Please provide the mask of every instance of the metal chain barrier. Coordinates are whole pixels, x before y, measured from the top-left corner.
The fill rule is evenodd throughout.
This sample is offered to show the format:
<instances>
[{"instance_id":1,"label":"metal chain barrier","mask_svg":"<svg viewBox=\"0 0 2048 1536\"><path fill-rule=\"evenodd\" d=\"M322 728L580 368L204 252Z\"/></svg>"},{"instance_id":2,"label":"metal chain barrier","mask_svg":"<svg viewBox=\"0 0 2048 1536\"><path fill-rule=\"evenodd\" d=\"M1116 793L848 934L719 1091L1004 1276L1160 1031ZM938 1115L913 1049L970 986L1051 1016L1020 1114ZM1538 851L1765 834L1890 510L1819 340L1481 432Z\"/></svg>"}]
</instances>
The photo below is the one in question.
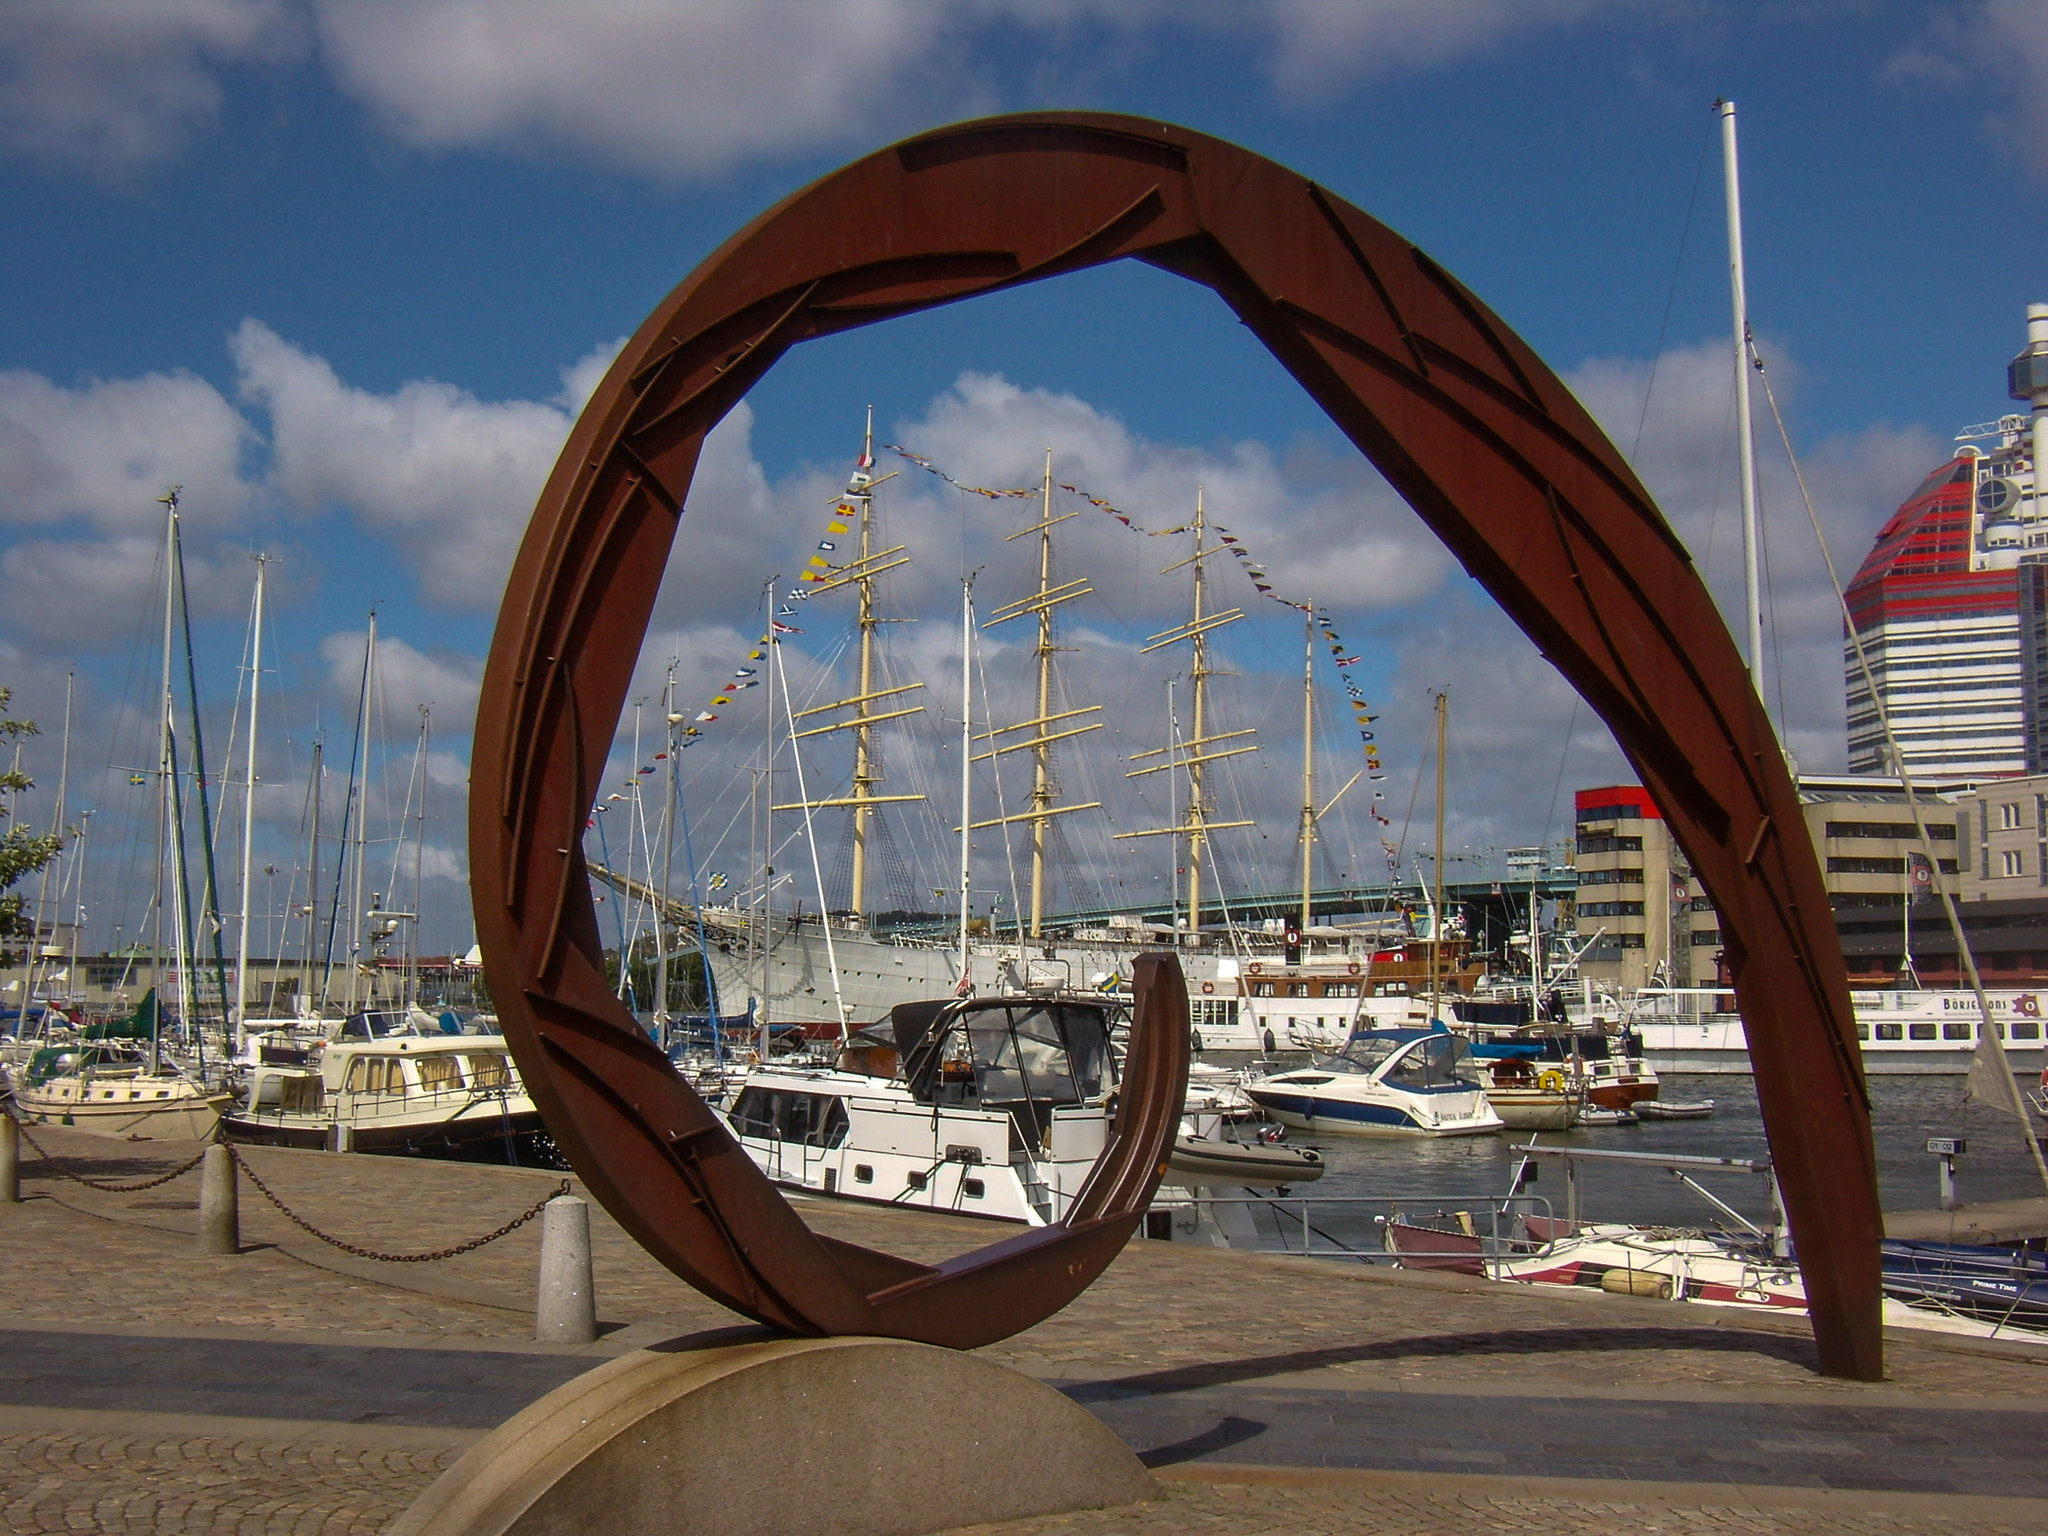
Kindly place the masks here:
<instances>
[{"instance_id":1,"label":"metal chain barrier","mask_svg":"<svg viewBox=\"0 0 2048 1536\"><path fill-rule=\"evenodd\" d=\"M205 1155L205 1149L188 1161L163 1175L136 1182L114 1182L91 1179L75 1171L61 1158L51 1152L34 1137L24 1121L17 1120L18 1133L37 1153L61 1175L81 1185L95 1190L112 1193L140 1192L168 1183L199 1166Z\"/></svg>"},{"instance_id":2,"label":"metal chain barrier","mask_svg":"<svg viewBox=\"0 0 2048 1536\"><path fill-rule=\"evenodd\" d=\"M384 1253L353 1244L322 1231L290 1208L258 1175L234 1144L228 1143L228 1149L235 1163L261 1194L289 1220L313 1237L353 1256L386 1263L421 1263L445 1260L477 1249L506 1236L538 1217L551 1200L570 1194L572 1186L569 1180L562 1180L557 1188L524 1212L487 1234L441 1250L419 1253Z\"/></svg>"}]
</instances>

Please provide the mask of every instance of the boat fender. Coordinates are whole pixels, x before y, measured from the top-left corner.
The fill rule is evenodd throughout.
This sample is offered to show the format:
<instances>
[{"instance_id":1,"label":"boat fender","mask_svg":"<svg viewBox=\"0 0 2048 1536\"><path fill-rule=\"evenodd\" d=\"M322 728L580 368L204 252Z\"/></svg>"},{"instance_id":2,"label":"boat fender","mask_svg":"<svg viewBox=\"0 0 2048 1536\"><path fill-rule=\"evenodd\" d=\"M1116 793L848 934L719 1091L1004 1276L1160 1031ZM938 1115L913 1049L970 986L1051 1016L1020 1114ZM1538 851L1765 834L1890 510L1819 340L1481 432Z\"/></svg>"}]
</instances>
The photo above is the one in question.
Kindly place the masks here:
<instances>
[{"instance_id":1,"label":"boat fender","mask_svg":"<svg viewBox=\"0 0 2048 1536\"><path fill-rule=\"evenodd\" d=\"M1347 973L1351 976L1357 976L1361 974L1361 967L1360 963L1356 961L1351 961L1347 967Z\"/></svg>"},{"instance_id":2,"label":"boat fender","mask_svg":"<svg viewBox=\"0 0 2048 1536\"><path fill-rule=\"evenodd\" d=\"M1277 1045L1276 1037L1270 1028L1263 1033L1263 1044L1265 1053L1270 1056L1275 1053Z\"/></svg>"},{"instance_id":3,"label":"boat fender","mask_svg":"<svg viewBox=\"0 0 2048 1536\"><path fill-rule=\"evenodd\" d=\"M1561 1073L1554 1070L1547 1070L1540 1075L1537 1080L1539 1088L1547 1092L1561 1092L1565 1086L1565 1080Z\"/></svg>"},{"instance_id":4,"label":"boat fender","mask_svg":"<svg viewBox=\"0 0 2048 1536\"><path fill-rule=\"evenodd\" d=\"M1202 1037L1199 1030L1190 1030L1190 1048L1193 1053L1198 1054L1202 1051L1203 1047Z\"/></svg>"}]
</instances>

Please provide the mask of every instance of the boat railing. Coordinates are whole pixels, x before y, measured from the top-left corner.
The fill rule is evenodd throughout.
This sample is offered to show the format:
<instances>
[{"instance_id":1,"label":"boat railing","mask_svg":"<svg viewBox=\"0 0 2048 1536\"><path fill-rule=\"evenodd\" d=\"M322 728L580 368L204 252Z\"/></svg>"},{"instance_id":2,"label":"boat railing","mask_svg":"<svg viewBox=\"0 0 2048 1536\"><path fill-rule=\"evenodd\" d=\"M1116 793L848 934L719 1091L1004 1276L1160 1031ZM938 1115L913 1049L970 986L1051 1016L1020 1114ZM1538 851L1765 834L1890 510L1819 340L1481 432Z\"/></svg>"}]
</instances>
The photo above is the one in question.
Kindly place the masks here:
<instances>
[{"instance_id":1,"label":"boat railing","mask_svg":"<svg viewBox=\"0 0 2048 1536\"><path fill-rule=\"evenodd\" d=\"M1193 1237L1205 1223L1234 1249L1438 1270L1484 1276L1492 1259L1541 1254L1571 1229L1555 1217L1548 1198L1526 1194L1420 1192L1365 1196L1298 1196L1284 1193L1227 1195L1197 1189L1189 1194L1156 1197L1150 1209Z\"/></svg>"},{"instance_id":2,"label":"boat railing","mask_svg":"<svg viewBox=\"0 0 2048 1536\"><path fill-rule=\"evenodd\" d=\"M1566 1180L1566 1221L1574 1230L1581 1222L1580 1165L1620 1164L1661 1168L1671 1174L1676 1181L1752 1238L1768 1242L1777 1257L1789 1255L1788 1229L1774 1167L1768 1158L1745 1158L1629 1151L1538 1144L1532 1137L1530 1144L1516 1148L1520 1155L1511 1183L1518 1195L1537 1177L1538 1159L1562 1162ZM1758 1175L1764 1180L1771 1213L1769 1228L1760 1226L1699 1182L1698 1175L1737 1172Z\"/></svg>"}]
</instances>

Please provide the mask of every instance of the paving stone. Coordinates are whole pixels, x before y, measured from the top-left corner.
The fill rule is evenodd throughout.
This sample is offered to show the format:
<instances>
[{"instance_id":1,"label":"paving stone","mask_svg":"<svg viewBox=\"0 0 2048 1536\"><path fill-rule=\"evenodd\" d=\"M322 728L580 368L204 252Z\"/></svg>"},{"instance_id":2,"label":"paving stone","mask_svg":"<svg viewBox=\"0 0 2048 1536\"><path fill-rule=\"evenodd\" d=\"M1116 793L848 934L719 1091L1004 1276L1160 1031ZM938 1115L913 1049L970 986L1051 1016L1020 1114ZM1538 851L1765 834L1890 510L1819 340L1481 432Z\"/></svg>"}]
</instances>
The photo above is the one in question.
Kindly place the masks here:
<instances>
[{"instance_id":1,"label":"paving stone","mask_svg":"<svg viewBox=\"0 0 2048 1536\"><path fill-rule=\"evenodd\" d=\"M1407 1461L1445 1484L1373 1490L1175 1482L1138 1509L986 1530L1383 1532L1633 1530L1871 1536L2035 1530L2048 1523L1862 1509L1783 1509L1478 1491L1453 1471L1571 1467L1582 1478L1774 1479L1916 1490L2030 1486L2010 1450L2048 1414L2048 1351L1894 1337L1881 1387L1821 1379L1802 1325L1712 1309L1218 1252L1139 1241L1071 1308L986 1353L1069 1387L1146 1448L1200 1463L1285 1460L1272 1449L1291 1438L1303 1466ZM97 1354L107 1369L68 1377L74 1407L121 1403L120 1354L157 1385L155 1411L191 1414L189 1431L0 1434L0 1530L300 1533L380 1530L454 1454L444 1443L372 1447L322 1438L302 1425L218 1433L221 1411L271 1421L306 1417L310 1403L284 1364L296 1349L335 1385L327 1410L380 1423L479 1421L588 1361L536 1353L530 1340L538 1225L444 1263L382 1265L340 1254L310 1237L244 1184L242 1255L207 1259L193 1250L195 1178L129 1194L83 1189L24 1151L24 1203L0 1213L0 1396L53 1395L54 1361ZM550 1172L252 1148L250 1164L304 1219L357 1245L403 1253L439 1248L486 1231L549 1194L559 1176ZM737 1322L664 1270L593 1206L599 1316L642 1339ZM804 1218L831 1235L929 1261L995 1240L1004 1229L952 1218L803 1201ZM38 1127L36 1137L95 1178L135 1180L174 1167L190 1150ZM191 1372L170 1392L179 1351L135 1345L150 1334L184 1336Z\"/></svg>"}]
</instances>

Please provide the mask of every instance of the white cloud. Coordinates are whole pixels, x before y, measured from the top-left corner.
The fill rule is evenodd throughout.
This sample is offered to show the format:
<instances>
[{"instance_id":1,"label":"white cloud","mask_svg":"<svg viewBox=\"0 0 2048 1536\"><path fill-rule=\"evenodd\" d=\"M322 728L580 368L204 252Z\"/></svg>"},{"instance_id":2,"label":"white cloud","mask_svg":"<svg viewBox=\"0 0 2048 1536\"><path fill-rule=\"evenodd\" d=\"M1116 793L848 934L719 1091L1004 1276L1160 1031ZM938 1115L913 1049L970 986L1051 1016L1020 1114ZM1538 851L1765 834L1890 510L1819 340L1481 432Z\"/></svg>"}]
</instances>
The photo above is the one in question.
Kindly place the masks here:
<instances>
[{"instance_id":1,"label":"white cloud","mask_svg":"<svg viewBox=\"0 0 2048 1536\"><path fill-rule=\"evenodd\" d=\"M560 146L610 164L667 175L717 173L746 160L853 144L867 137L878 118L896 118L909 94L945 100L949 93L923 70L953 26L941 9L894 0L819 5L797 0L662 0L584 0L570 7L548 0L319 0L317 20L324 56L345 88L366 102L395 137L434 149L496 147L505 143Z\"/></svg>"},{"instance_id":2,"label":"white cloud","mask_svg":"<svg viewBox=\"0 0 2048 1536\"><path fill-rule=\"evenodd\" d=\"M1359 78L1404 69L1434 68L1498 43L1518 32L1575 21L1606 0L1271 0L1269 10L1275 45L1267 68L1282 96L1323 96Z\"/></svg>"},{"instance_id":3,"label":"white cloud","mask_svg":"<svg viewBox=\"0 0 2048 1536\"><path fill-rule=\"evenodd\" d=\"M300 46L300 32L287 0L12 0L0 9L0 144L35 158L118 171L171 157L215 117L224 95L218 71L227 64L289 58Z\"/></svg>"},{"instance_id":4,"label":"white cloud","mask_svg":"<svg viewBox=\"0 0 2048 1536\"><path fill-rule=\"evenodd\" d=\"M2048 174L2048 9L2034 0L1979 0L1973 4L1933 10L1923 35L1893 54L1884 71L1892 80L1954 90L1988 80L2003 85L2010 105L2001 104L1986 120L1991 137L2004 143L2037 173Z\"/></svg>"},{"instance_id":5,"label":"white cloud","mask_svg":"<svg viewBox=\"0 0 2048 1536\"><path fill-rule=\"evenodd\" d=\"M488 607L496 601L536 499L572 421L567 410L538 401L485 402L454 386L428 380L409 381L390 394L377 394L345 385L326 362L293 346L256 320L245 320L230 341L244 398L265 408L271 420L271 482L305 510L344 505L367 526L389 537L410 562L426 605L451 609Z\"/></svg>"},{"instance_id":6,"label":"white cloud","mask_svg":"<svg viewBox=\"0 0 2048 1536\"><path fill-rule=\"evenodd\" d=\"M1592 359L1567 380L1625 453L1642 430L1636 468L1689 549L1734 632L1740 633L1743 609L1737 460L1733 434L1732 344L1718 340L1668 352L1658 366L1647 414L1642 407L1651 367L1637 359ZM1765 577L1766 656L1764 690L1774 718L1792 722L1786 741L1805 770L1838 770L1845 760L1841 615L1798 489L1760 391L1755 401ZM1851 580L1881 524L1925 474L1947 459L1953 448L1925 428L1878 426L1802 449L1802 468L1841 581ZM1765 342L1781 404L1797 433L1797 360Z\"/></svg>"},{"instance_id":7,"label":"white cloud","mask_svg":"<svg viewBox=\"0 0 2048 1536\"><path fill-rule=\"evenodd\" d=\"M431 706L439 734L467 733L473 725L482 671L481 659L455 651L422 651L396 636L380 631L375 661L377 680L375 691L388 727L409 734L417 706ZM336 696L352 705L360 692L366 632L357 630L330 633L321 644L321 655L327 664L329 687ZM437 782L451 782L442 775L452 766L452 760L428 764ZM466 781L466 768L459 770L457 781Z\"/></svg>"},{"instance_id":8,"label":"white cloud","mask_svg":"<svg viewBox=\"0 0 2048 1536\"><path fill-rule=\"evenodd\" d=\"M200 523L215 523L238 516L250 498L239 463L252 438L245 420L210 384L184 371L117 380L96 380L68 389L30 372L0 372L0 523L86 526L104 533L131 532L159 524L163 513L155 500L172 484L184 484L184 504Z\"/></svg>"}]
</instances>

